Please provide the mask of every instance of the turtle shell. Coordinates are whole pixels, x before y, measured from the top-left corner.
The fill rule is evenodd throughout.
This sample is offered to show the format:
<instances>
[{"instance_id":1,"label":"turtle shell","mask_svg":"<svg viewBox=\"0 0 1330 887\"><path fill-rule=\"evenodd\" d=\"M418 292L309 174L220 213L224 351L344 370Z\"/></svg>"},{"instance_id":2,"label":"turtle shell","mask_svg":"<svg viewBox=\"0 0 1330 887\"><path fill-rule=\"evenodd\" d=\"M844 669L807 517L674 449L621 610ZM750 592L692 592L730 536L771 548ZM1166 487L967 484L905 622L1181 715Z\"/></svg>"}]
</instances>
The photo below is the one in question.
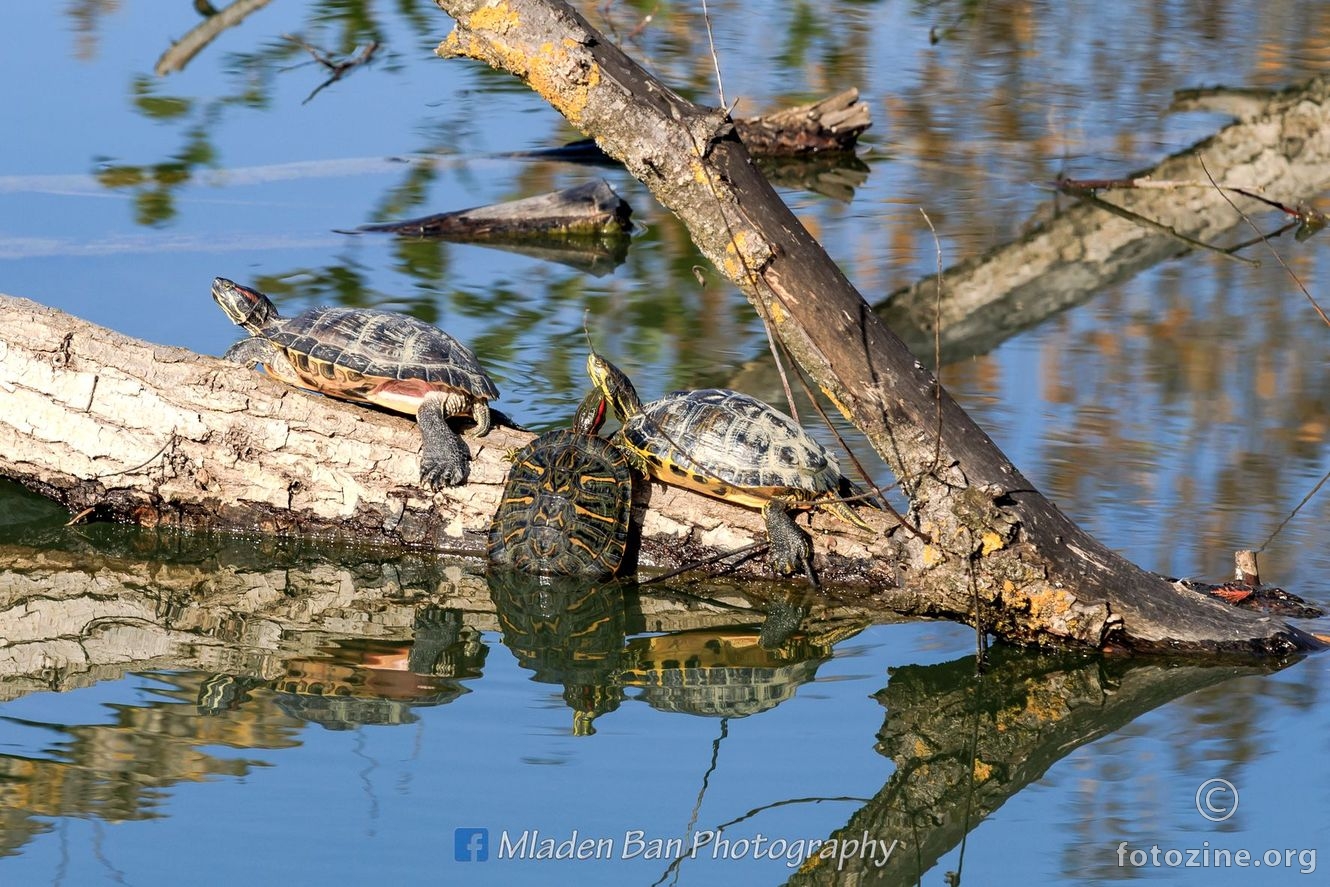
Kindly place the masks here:
<instances>
[{"instance_id":1,"label":"turtle shell","mask_svg":"<svg viewBox=\"0 0 1330 887\"><path fill-rule=\"evenodd\" d=\"M627 543L631 505L631 474L627 457L618 447L595 435L560 429L539 436L514 454L503 496L491 524L488 551L490 562L545 575L580 575L602 577L615 574L623 560Z\"/></svg>"},{"instance_id":2,"label":"turtle shell","mask_svg":"<svg viewBox=\"0 0 1330 887\"><path fill-rule=\"evenodd\" d=\"M457 391L481 402L498 398L498 390L469 349L447 333L412 316L388 311L320 306L279 322L264 334L286 354L304 384L323 393L354 400L373 400L373 391L385 382L414 381L421 396L428 390Z\"/></svg>"},{"instance_id":3,"label":"turtle shell","mask_svg":"<svg viewBox=\"0 0 1330 887\"><path fill-rule=\"evenodd\" d=\"M776 495L798 502L808 502L839 491L842 475L836 458L789 416L748 395L724 388L674 391L648 404L626 422L616 438L650 473L667 482L691 488L724 499L759 508Z\"/></svg>"}]
</instances>

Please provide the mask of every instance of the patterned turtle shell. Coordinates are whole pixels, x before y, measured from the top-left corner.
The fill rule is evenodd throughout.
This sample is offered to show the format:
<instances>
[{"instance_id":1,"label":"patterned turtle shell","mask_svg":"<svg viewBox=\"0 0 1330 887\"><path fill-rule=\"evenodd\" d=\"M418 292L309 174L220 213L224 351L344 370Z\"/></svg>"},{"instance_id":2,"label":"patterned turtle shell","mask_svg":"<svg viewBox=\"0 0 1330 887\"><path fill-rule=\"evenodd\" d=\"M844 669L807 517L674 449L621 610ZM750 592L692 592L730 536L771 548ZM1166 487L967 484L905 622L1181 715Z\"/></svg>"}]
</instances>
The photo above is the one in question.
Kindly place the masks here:
<instances>
[{"instance_id":1,"label":"patterned turtle shell","mask_svg":"<svg viewBox=\"0 0 1330 887\"><path fill-rule=\"evenodd\" d=\"M380 380L421 380L428 389L453 390L484 401L498 398L498 391L471 351L449 334L410 315L377 310L319 306L282 321L267 331L267 338L282 349L304 381L321 391L350 399L362 399Z\"/></svg>"},{"instance_id":2,"label":"patterned turtle shell","mask_svg":"<svg viewBox=\"0 0 1330 887\"><path fill-rule=\"evenodd\" d=\"M630 452L647 463L649 472L667 481L758 509L777 495L801 503L839 494L843 477L835 457L791 418L749 395L723 388L674 391L646 405L625 423L619 436Z\"/></svg>"},{"instance_id":3,"label":"patterned turtle shell","mask_svg":"<svg viewBox=\"0 0 1330 887\"><path fill-rule=\"evenodd\" d=\"M488 552L490 562L537 574L603 578L613 575L623 563L627 543L632 494L631 473L627 457L620 448L594 434L604 416L605 406L597 391L585 398L571 429L544 433L511 455L512 463L501 502L491 524Z\"/></svg>"}]
</instances>

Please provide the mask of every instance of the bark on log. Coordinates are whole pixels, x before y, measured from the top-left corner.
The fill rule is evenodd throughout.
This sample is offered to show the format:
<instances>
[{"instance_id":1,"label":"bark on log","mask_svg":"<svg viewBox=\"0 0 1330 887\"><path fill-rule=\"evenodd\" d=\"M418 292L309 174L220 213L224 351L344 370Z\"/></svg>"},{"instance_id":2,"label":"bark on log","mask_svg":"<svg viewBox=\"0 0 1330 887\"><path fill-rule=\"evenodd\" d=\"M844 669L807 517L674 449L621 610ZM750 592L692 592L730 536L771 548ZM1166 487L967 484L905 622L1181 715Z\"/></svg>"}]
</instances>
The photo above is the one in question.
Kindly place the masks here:
<instances>
[{"instance_id":1,"label":"bark on log","mask_svg":"<svg viewBox=\"0 0 1330 887\"><path fill-rule=\"evenodd\" d=\"M25 300L0 295L0 473L89 517L184 529L313 536L358 543L424 547L435 551L474 555L483 553L489 521L498 504L508 468L506 453L530 440L533 435L500 426L483 439L465 438L474 456L467 485L428 495L418 486L420 433L409 419L294 390L236 364L134 339ZM640 565L672 569L765 540L762 519L756 512L674 488L641 484L635 513ZM879 587L891 584L892 568L884 535L869 536L829 516L813 517L817 565L824 579ZM747 575L764 575L765 559L755 558L738 569ZM886 519L865 513L881 532Z\"/></svg>"},{"instance_id":2,"label":"bark on log","mask_svg":"<svg viewBox=\"0 0 1330 887\"><path fill-rule=\"evenodd\" d=\"M1189 250L1179 240L1082 202L1060 210L1051 202L1037 209L1033 218L1047 218L1014 243L1002 245L943 271L941 282L933 275L895 292L876 308L883 320L913 348L932 354L935 325L939 328L943 363L988 351L1007 338L1085 300L1105 286ZM1330 84L1320 76L1305 84L1266 98L1259 112L1249 104L1244 118L1148 170L1124 177L1162 182L1207 182L1207 169L1218 184L1242 188L1293 207L1330 188ZM1236 208L1255 217L1269 208L1249 198L1203 186L1177 189L1115 190L1102 198L1192 238L1210 243L1242 221Z\"/></svg>"},{"instance_id":3,"label":"bark on log","mask_svg":"<svg viewBox=\"0 0 1330 887\"><path fill-rule=\"evenodd\" d=\"M850 88L832 96L799 106L734 121L739 136L752 155L777 156L796 156L816 153L853 152L859 136L871 125L869 107L859 100L859 90Z\"/></svg>"},{"instance_id":4,"label":"bark on log","mask_svg":"<svg viewBox=\"0 0 1330 887\"><path fill-rule=\"evenodd\" d=\"M640 180L685 223L699 249L746 293L776 335L839 409L864 432L910 496L912 533L895 527L886 538L917 612L964 619L1016 642L1202 651L1224 649L1277 654L1318 645L1313 638L1280 620L1250 616L1174 587L1109 550L1072 523L1028 482L872 310L761 176L724 113L688 102L638 66L567 4L550 0L437 0L457 25L438 50L442 55L472 57L517 75Z\"/></svg>"}]
</instances>

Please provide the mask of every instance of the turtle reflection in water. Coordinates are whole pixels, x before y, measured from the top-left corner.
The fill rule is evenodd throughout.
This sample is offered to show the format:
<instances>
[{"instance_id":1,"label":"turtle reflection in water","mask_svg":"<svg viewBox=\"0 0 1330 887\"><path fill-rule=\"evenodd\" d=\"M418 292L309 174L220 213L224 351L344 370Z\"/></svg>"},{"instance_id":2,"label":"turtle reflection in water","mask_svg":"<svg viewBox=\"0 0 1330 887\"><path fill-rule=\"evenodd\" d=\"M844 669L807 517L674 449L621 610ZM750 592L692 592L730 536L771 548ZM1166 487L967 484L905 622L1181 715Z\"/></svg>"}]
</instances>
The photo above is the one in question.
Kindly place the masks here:
<instances>
[{"instance_id":1,"label":"turtle reflection in water","mask_svg":"<svg viewBox=\"0 0 1330 887\"><path fill-rule=\"evenodd\" d=\"M431 607L417 614L413 641L359 638L333 640L321 646L319 656L293 658L284 664L285 672L275 680L246 675L216 674L202 681L198 696L199 712L209 715L243 711L255 690L271 690L273 702L290 716L337 731L358 726L403 724L415 722L414 707L444 705L469 691L459 679L480 677L486 652L476 630L462 624L460 611Z\"/></svg>"},{"instance_id":2,"label":"turtle reflection in water","mask_svg":"<svg viewBox=\"0 0 1330 887\"><path fill-rule=\"evenodd\" d=\"M261 292L219 277L213 281L212 296L230 319L251 334L225 352L225 359L249 365L261 364L270 376L288 384L349 401L367 403L415 416L422 434L421 482L432 489L465 483L469 455L462 441L446 422L449 416L470 416L476 422L475 437L485 436L492 427L488 402L500 397L497 389L472 352L446 332L408 315L377 310L316 306L292 318L281 318L271 300Z\"/></svg>"},{"instance_id":3,"label":"turtle reflection in water","mask_svg":"<svg viewBox=\"0 0 1330 887\"><path fill-rule=\"evenodd\" d=\"M574 712L574 735L594 735L593 721L600 715L618 708L623 696L619 678L625 666L626 611L622 587L617 584L593 584L576 577L536 576L493 566L486 578L502 631L503 641L522 667L533 672L533 681L563 685L563 699Z\"/></svg>"},{"instance_id":4,"label":"turtle reflection in water","mask_svg":"<svg viewBox=\"0 0 1330 887\"><path fill-rule=\"evenodd\" d=\"M626 640L627 621L641 622L641 616L631 617L620 586L590 584L572 577L538 577L492 567L487 580L502 630L504 643L536 681L562 685L564 702L574 710L574 734L591 736L593 719L620 706L627 688L639 688L639 698L658 710L707 716L740 717L765 711L792 697L798 686L812 679L821 663L831 656L834 645L863 629L862 623L836 625L814 632L793 631L775 644L770 632L747 628L694 629Z\"/></svg>"},{"instance_id":5,"label":"turtle reflection in water","mask_svg":"<svg viewBox=\"0 0 1330 887\"><path fill-rule=\"evenodd\" d=\"M764 646L761 632L741 629L697 629L650 637L637 637L628 642L626 653L629 665L623 679L625 686L641 688L641 698L657 710L717 717L742 717L766 711L793 697L799 686L813 679L819 666L831 656L834 645L863 629L857 624L814 634L796 634L777 647Z\"/></svg>"}]
</instances>

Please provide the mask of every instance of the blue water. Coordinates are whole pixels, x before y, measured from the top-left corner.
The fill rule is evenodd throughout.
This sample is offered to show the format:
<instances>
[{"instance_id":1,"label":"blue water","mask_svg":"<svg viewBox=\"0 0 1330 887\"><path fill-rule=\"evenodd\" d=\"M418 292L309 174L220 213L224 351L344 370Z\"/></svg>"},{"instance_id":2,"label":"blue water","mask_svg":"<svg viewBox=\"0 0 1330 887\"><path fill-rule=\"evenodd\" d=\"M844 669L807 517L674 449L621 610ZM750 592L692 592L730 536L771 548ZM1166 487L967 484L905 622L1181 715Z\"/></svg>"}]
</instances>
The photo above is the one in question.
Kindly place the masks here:
<instances>
[{"instance_id":1,"label":"blue water","mask_svg":"<svg viewBox=\"0 0 1330 887\"><path fill-rule=\"evenodd\" d=\"M220 37L180 74L154 78L156 56L200 20L189 3L8 3L0 15L9 40L0 62L8 137L0 140L0 288L152 341L219 355L238 335L206 295L213 276L266 283L285 312L332 300L414 311L474 344L504 392L500 407L534 428L563 424L582 393L583 324L650 397L680 385L723 384L766 348L749 306L711 272L699 287L685 232L623 171L515 159L508 153L558 145L578 135L520 84L475 64L432 55L451 24L430 3L272 3ZM875 625L841 642L770 708L725 718L657 709L638 685L580 737L560 686L535 680L490 621L479 632L484 665L384 711L399 723L332 729L299 717L271 683L230 712L201 714L196 693L208 674L160 665L53 693L21 681L0 621L0 884L460 883L469 884L836 883L825 861L798 876L791 855L848 828L899 773L878 732L927 719L928 703L886 709L874 693L933 687L940 705L967 690L974 636L954 624ZM1221 84L1278 89L1323 68L1330 55L1330 16L1319 2L1196 4L910 4L710 3L726 98L747 114L858 85L874 116L861 153L871 169L850 202L787 187L786 198L871 301L932 271L937 259L926 210L947 265L1015 237L1058 173L1100 178L1146 167L1225 125L1220 114L1165 114L1173 89ZM943 370L947 385L1036 484L1107 543L1152 570L1215 579L1227 575L1235 548L1261 547L1266 578L1327 606L1324 494L1283 522L1328 470L1330 335L1274 260L1252 269L1197 255L1147 270L1028 332ZM1031 780L917 873L905 861L958 807L921 810L912 832L874 835L899 844L883 883L939 883L953 870L968 884L1311 883L1309 853L1330 848L1324 656L1272 674L1239 676L1183 695L1165 690L1124 723L1080 728ZM500 250L336 233L356 226L540 193L602 176L631 203L637 227L625 264L601 276ZM967 734L918 732L919 781L952 767L1000 780L1016 768L1021 723L1067 723L1068 670L1013 677L1012 697L982 697L978 757L953 752ZM684 93L719 101L698 4L606 4L627 50ZM62 516L0 489L0 558L105 545L99 536L55 529ZM551 839L609 841L609 860L500 860L500 847L532 829ZM287 32L344 55L379 38L376 60L301 104L326 75L280 39ZM1133 866L1153 850L1249 850L1262 866ZM1312 294L1326 291L1324 237L1280 247ZM1227 779L1240 800L1232 817L1213 823L1197 808L1197 789L1211 779ZM680 861L647 858L649 841L682 843L729 822L723 837ZM458 861L456 829L488 829L488 861ZM127 167L168 178L188 176L169 187L104 185ZM1091 707L1112 702L1117 684L1107 676ZM1291 866L1264 864L1271 850L1293 851ZM356 677L403 674L364 666ZM628 645L659 637L634 628Z\"/></svg>"}]
</instances>

